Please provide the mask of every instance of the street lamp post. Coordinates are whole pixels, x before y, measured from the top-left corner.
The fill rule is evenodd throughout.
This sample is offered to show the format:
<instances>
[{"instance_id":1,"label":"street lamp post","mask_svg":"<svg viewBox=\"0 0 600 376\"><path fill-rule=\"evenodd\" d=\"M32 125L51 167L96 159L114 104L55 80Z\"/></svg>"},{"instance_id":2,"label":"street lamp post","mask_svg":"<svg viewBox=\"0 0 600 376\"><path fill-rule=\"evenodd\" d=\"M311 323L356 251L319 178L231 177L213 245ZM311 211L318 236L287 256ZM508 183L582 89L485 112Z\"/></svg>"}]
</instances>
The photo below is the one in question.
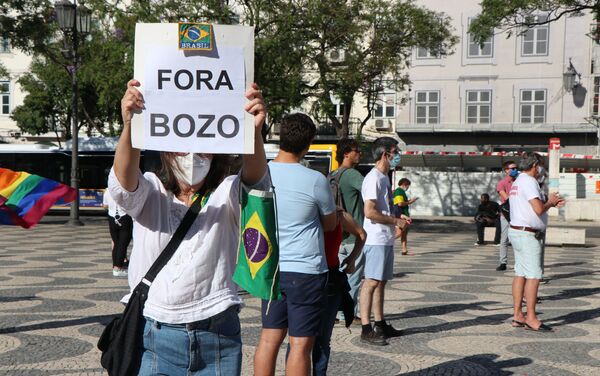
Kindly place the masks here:
<instances>
[{"instance_id":1,"label":"street lamp post","mask_svg":"<svg viewBox=\"0 0 600 376\"><path fill-rule=\"evenodd\" d=\"M78 156L78 94L77 71L79 67L79 58L78 54L79 38L88 34L90 30L91 16L91 11L82 5L77 6L77 0L72 3L67 0L61 0L55 4L56 14L59 26L65 35L66 40L70 37L71 41L69 50L72 61L72 65L69 70L71 75L72 91L72 112L71 116L72 124L72 144L71 151L72 155L71 168L71 187L75 189L77 193L75 200L71 204L69 225L83 225L79 218L79 179Z\"/></svg>"}]
</instances>

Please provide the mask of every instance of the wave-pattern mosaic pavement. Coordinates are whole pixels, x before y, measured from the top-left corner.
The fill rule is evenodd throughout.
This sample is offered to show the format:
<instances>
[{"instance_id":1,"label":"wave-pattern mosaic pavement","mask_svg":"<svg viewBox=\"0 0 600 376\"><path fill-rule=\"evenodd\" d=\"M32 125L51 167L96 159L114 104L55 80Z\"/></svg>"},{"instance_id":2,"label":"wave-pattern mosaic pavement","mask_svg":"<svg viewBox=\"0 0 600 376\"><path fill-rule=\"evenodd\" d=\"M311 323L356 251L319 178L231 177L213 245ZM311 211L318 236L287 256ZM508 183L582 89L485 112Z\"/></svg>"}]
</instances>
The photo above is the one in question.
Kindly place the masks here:
<instances>
[{"instance_id":1,"label":"wave-pattern mosaic pavement","mask_svg":"<svg viewBox=\"0 0 600 376\"><path fill-rule=\"evenodd\" d=\"M329 375L471 375L478 376L501 375L600 375L600 238L590 238L587 247L548 247L546 254L546 282L541 287L540 318L557 329L555 333L543 334L512 328L509 323L511 316L510 263L508 272L496 272L497 247L473 247L474 233L461 222L430 225L426 221L416 224L410 235L410 244L417 255L410 257L396 255L395 277L386 292L386 317L395 327L403 330L403 336L391 340L389 346L380 348L364 345L359 340L360 327L354 326L349 330L336 325L332 340L333 351ZM0 227L0 303L0 375L103 375L95 345L104 325L123 307L117 301L126 291L126 279L112 278L108 229L104 218L85 218L86 226L75 228L65 227L62 219L47 220L31 231L10 227ZM244 375L252 375L252 357L260 331L259 301L245 296L247 307L241 312L244 347ZM283 350L279 357L278 374L283 374Z\"/></svg>"}]
</instances>

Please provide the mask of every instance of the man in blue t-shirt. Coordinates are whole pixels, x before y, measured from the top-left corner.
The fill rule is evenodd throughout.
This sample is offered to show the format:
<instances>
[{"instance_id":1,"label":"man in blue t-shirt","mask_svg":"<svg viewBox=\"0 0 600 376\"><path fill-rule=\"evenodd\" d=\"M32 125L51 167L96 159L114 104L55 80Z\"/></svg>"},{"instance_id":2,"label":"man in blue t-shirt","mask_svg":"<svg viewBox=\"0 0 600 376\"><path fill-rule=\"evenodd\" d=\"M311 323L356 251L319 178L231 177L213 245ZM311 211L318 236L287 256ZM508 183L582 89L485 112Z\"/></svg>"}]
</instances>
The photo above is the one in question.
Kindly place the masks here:
<instances>
[{"instance_id":1,"label":"man in blue t-shirt","mask_svg":"<svg viewBox=\"0 0 600 376\"><path fill-rule=\"evenodd\" d=\"M336 226L336 209L329 185L324 175L299 163L307 152L316 132L316 128L310 117L303 114L291 114L282 119L280 131L280 150L276 158L268 164L276 196L277 219L279 230L281 300L262 301L262 328L260 340L255 353L254 362L254 375L273 375L279 349L288 331L290 348L286 364L286 375L304 375L312 373L310 357L315 338L319 334L321 315L325 302L325 287L328 269L325 256L323 232L333 230Z\"/></svg>"}]
</instances>

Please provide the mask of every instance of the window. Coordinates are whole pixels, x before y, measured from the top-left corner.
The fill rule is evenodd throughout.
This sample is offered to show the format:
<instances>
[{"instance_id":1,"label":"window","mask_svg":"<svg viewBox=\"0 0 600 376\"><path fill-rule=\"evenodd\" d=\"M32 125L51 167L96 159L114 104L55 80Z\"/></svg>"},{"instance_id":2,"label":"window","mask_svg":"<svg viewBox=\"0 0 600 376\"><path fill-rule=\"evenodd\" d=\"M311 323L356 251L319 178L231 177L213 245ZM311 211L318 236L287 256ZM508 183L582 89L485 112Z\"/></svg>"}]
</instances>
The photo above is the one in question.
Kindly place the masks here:
<instances>
[{"instance_id":1,"label":"window","mask_svg":"<svg viewBox=\"0 0 600 376\"><path fill-rule=\"evenodd\" d=\"M342 117L344 114L345 109L345 105L343 103L337 102L339 103L334 103L335 107L336 118L337 117Z\"/></svg>"},{"instance_id":2,"label":"window","mask_svg":"<svg viewBox=\"0 0 600 376\"><path fill-rule=\"evenodd\" d=\"M415 93L416 103L416 115L415 119L417 124L435 124L439 123L440 103L440 91L421 91Z\"/></svg>"},{"instance_id":3,"label":"window","mask_svg":"<svg viewBox=\"0 0 600 376\"><path fill-rule=\"evenodd\" d=\"M543 25L540 25L527 30L522 36L522 41L521 56L535 56L546 55L548 54L549 32L549 27L547 23ZM537 22L545 22L548 18L545 16L537 16L533 19Z\"/></svg>"},{"instance_id":4,"label":"window","mask_svg":"<svg viewBox=\"0 0 600 376\"><path fill-rule=\"evenodd\" d=\"M480 90L478 91L466 91L466 119L468 124L478 124L476 123L489 124L491 121L491 90Z\"/></svg>"},{"instance_id":5,"label":"window","mask_svg":"<svg viewBox=\"0 0 600 376\"><path fill-rule=\"evenodd\" d=\"M599 116L599 105L600 85L600 77L594 77L594 94L592 100L593 100L592 105L592 111L591 115L594 116Z\"/></svg>"},{"instance_id":6,"label":"window","mask_svg":"<svg viewBox=\"0 0 600 376\"><path fill-rule=\"evenodd\" d=\"M8 115L10 112L10 86L8 81L0 81L0 103L1 107L0 114L3 115Z\"/></svg>"},{"instance_id":7,"label":"window","mask_svg":"<svg viewBox=\"0 0 600 376\"><path fill-rule=\"evenodd\" d=\"M395 93L386 93L380 94L375 104L374 109L374 118L395 118L395 106L396 108L395 99Z\"/></svg>"},{"instance_id":8,"label":"window","mask_svg":"<svg viewBox=\"0 0 600 376\"><path fill-rule=\"evenodd\" d=\"M546 107L546 90L521 90L520 95L520 123L530 124L537 123L545 123Z\"/></svg>"},{"instance_id":9,"label":"window","mask_svg":"<svg viewBox=\"0 0 600 376\"><path fill-rule=\"evenodd\" d=\"M1 37L0 38L0 53L6 53L10 52L10 44L8 39Z\"/></svg>"},{"instance_id":10,"label":"window","mask_svg":"<svg viewBox=\"0 0 600 376\"><path fill-rule=\"evenodd\" d=\"M438 59L440 55L434 54L428 49L424 47L417 47L416 58L419 59Z\"/></svg>"},{"instance_id":11,"label":"window","mask_svg":"<svg viewBox=\"0 0 600 376\"><path fill-rule=\"evenodd\" d=\"M486 39L481 45L469 32L468 37L468 44L467 57L472 58L489 57L493 57L493 35ZM469 20L470 25L471 20Z\"/></svg>"}]
</instances>

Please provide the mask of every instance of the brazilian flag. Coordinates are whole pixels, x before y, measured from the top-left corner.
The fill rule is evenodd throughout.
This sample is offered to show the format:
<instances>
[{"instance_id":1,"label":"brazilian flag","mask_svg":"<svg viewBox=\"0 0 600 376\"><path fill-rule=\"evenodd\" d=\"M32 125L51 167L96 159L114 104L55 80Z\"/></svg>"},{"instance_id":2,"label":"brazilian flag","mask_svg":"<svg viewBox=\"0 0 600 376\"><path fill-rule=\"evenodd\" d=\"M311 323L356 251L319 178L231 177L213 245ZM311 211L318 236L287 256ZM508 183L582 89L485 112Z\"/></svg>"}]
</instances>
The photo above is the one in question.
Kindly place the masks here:
<instances>
[{"instance_id":1,"label":"brazilian flag","mask_svg":"<svg viewBox=\"0 0 600 376\"><path fill-rule=\"evenodd\" d=\"M233 277L234 282L255 297L267 300L279 299L281 296L279 288L279 272L278 268L279 258L279 251L277 239L277 228L274 197L273 192L257 190L247 190L240 186L241 194L240 235L241 235L236 268Z\"/></svg>"}]
</instances>

